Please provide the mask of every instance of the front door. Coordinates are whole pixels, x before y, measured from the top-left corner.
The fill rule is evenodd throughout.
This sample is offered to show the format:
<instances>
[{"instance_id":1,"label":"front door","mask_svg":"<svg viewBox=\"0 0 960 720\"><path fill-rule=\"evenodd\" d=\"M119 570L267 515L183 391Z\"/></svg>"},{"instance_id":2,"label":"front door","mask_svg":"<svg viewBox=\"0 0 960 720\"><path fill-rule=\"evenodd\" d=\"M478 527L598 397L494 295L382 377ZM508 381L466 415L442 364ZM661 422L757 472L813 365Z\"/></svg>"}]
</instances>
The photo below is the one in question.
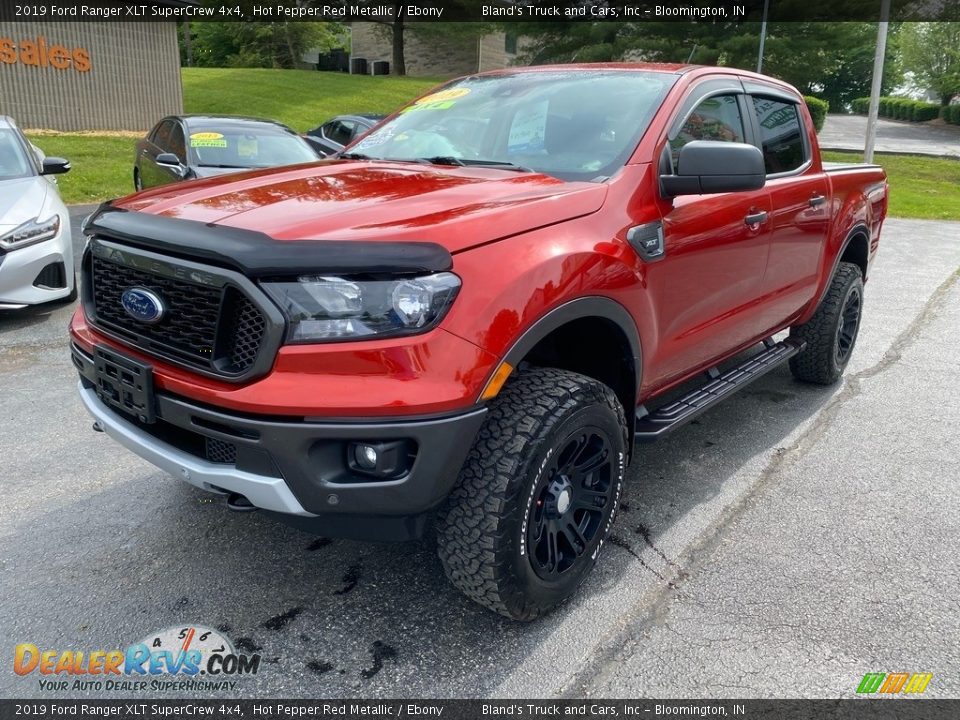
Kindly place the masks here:
<instances>
[{"instance_id":1,"label":"front door","mask_svg":"<svg viewBox=\"0 0 960 720\"><path fill-rule=\"evenodd\" d=\"M748 342L764 329L751 320L760 304L770 239L768 218L773 208L766 188L754 191L674 198L671 210L663 214L664 258L650 267L648 278L658 322L658 340L655 356L645 365L655 375L648 380L654 386L666 384L695 368L704 366ZM731 92L707 97L696 106L669 142L674 168L680 147L693 140L749 142L745 121L746 95Z\"/></svg>"}]
</instances>

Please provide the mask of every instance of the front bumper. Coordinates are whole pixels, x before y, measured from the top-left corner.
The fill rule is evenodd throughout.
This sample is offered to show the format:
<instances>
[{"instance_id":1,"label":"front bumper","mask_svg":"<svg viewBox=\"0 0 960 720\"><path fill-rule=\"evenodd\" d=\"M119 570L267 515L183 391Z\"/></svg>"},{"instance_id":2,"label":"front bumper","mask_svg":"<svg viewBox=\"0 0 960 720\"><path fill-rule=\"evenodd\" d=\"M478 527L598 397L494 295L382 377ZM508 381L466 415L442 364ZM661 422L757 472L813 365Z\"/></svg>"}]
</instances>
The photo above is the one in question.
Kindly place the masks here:
<instances>
[{"instance_id":1,"label":"front bumper","mask_svg":"<svg viewBox=\"0 0 960 720\"><path fill-rule=\"evenodd\" d=\"M10 250L0 256L0 306L19 307L44 303L64 298L70 294L74 285L74 264L70 233L70 225L68 217L66 222L61 221L61 227L57 236L48 240L15 250ZM52 265L61 265L65 287L51 288L35 284L44 269Z\"/></svg>"},{"instance_id":2,"label":"front bumper","mask_svg":"<svg viewBox=\"0 0 960 720\"><path fill-rule=\"evenodd\" d=\"M421 519L447 497L486 414L484 408L440 418L326 422L231 413L212 409L164 392L156 393L156 423L147 424L111 408L98 398L93 358L74 344L71 357L81 376L79 391L83 402L108 435L139 456L167 472L203 490L243 494L255 507L281 514L284 520L320 534L371 539L400 539L418 535L423 525ZM415 450L408 470L397 479L380 480L351 471L346 455L351 442L385 442L406 439ZM212 461L209 450L211 440L219 450ZM234 449L226 456L221 450L228 446Z\"/></svg>"}]
</instances>

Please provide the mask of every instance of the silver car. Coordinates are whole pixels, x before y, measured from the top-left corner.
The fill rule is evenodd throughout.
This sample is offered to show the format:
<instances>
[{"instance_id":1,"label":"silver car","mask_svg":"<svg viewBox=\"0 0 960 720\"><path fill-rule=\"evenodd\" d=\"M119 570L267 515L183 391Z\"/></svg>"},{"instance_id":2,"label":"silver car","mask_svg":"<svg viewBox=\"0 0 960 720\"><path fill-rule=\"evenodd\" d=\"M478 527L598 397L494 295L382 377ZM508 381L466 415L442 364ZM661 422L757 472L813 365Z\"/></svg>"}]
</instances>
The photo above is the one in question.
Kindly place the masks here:
<instances>
[{"instance_id":1,"label":"silver car","mask_svg":"<svg viewBox=\"0 0 960 720\"><path fill-rule=\"evenodd\" d=\"M73 301L77 295L69 213L59 195L54 175L69 172L70 162L61 158L47 157L28 141L12 119L0 115L0 309L11 309L58 300Z\"/></svg>"}]
</instances>

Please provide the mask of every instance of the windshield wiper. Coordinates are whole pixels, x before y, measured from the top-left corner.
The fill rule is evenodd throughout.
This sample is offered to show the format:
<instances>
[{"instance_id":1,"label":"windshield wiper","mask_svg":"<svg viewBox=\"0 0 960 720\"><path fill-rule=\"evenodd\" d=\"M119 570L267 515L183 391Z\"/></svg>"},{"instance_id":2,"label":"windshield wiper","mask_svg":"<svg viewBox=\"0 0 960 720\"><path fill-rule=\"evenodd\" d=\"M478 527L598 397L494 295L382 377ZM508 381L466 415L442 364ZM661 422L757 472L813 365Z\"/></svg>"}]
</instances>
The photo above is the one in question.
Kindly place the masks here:
<instances>
[{"instance_id":1,"label":"windshield wiper","mask_svg":"<svg viewBox=\"0 0 960 720\"><path fill-rule=\"evenodd\" d=\"M338 159L361 160L371 160L375 159L368 155L361 153L351 152L345 153L341 152L333 155L334 158Z\"/></svg>"},{"instance_id":2,"label":"windshield wiper","mask_svg":"<svg viewBox=\"0 0 960 720\"><path fill-rule=\"evenodd\" d=\"M464 166L475 166L486 167L532 173L536 172L535 170L506 161L489 160L468 158L460 158L452 156L438 156L434 157L418 158L417 162L429 163L439 165Z\"/></svg>"},{"instance_id":3,"label":"windshield wiper","mask_svg":"<svg viewBox=\"0 0 960 720\"><path fill-rule=\"evenodd\" d=\"M258 166L243 166L224 164L200 164L199 167L209 168L232 169L251 169Z\"/></svg>"}]
</instances>

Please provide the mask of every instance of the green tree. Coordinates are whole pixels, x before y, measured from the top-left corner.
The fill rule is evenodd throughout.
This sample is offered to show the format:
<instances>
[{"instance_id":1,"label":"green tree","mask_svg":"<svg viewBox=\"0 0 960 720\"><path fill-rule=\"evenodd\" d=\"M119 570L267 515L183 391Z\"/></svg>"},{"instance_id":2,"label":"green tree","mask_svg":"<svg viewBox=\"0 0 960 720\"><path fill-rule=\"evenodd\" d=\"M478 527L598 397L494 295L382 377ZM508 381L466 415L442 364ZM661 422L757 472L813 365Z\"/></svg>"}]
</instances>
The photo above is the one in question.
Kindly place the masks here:
<instances>
[{"instance_id":1,"label":"green tree","mask_svg":"<svg viewBox=\"0 0 960 720\"><path fill-rule=\"evenodd\" d=\"M342 28L337 23L309 22L197 22L189 24L193 65L204 67L253 67L294 68L303 62L302 57L307 50L314 48L325 50L342 45L344 41ZM184 33L181 33L181 53L185 52L183 45Z\"/></svg>"},{"instance_id":2,"label":"green tree","mask_svg":"<svg viewBox=\"0 0 960 720\"><path fill-rule=\"evenodd\" d=\"M523 59L528 62L555 62L629 60L728 66L752 70L756 68L760 27L759 23L705 22L586 23L568 22L564 23L520 23L516 30L530 39ZM789 22L768 24L763 72L793 84L804 93L827 99L834 108L844 108L856 97L869 94L877 27L874 23ZM895 33L891 32L883 83L885 92L896 85L901 76L896 57Z\"/></svg>"},{"instance_id":3,"label":"green tree","mask_svg":"<svg viewBox=\"0 0 960 720\"><path fill-rule=\"evenodd\" d=\"M960 22L930 22L928 23L904 23L901 33L902 62L904 70L912 73L917 84L937 93L942 105L949 105L952 97L960 92Z\"/></svg>"}]
</instances>

